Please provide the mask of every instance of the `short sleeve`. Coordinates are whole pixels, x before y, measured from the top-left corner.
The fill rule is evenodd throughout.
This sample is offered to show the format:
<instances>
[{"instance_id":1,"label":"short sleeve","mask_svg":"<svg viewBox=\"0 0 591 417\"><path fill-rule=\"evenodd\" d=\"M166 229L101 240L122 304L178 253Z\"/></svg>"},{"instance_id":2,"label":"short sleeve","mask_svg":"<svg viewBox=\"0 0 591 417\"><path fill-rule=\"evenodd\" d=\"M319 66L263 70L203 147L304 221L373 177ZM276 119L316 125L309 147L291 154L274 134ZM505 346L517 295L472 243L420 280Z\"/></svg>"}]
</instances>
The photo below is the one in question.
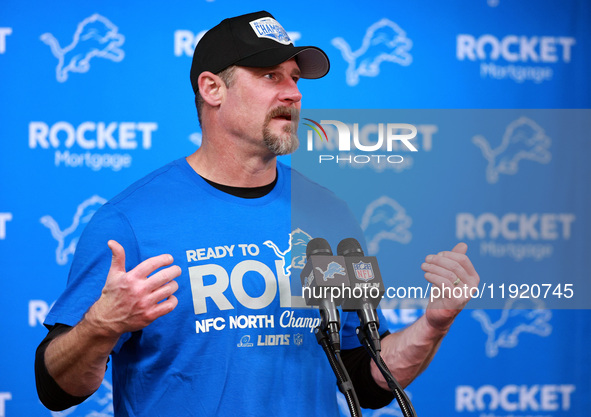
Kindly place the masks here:
<instances>
[{"instance_id":1,"label":"short sleeve","mask_svg":"<svg viewBox=\"0 0 591 417\"><path fill-rule=\"evenodd\" d=\"M126 269L131 269L139 263L139 255L138 246L132 229L125 216L121 213L111 204L107 203L96 212L84 230L77 244L68 279L66 289L55 303L46 318L44 324L48 328L58 323L74 326L80 321L88 310L99 298L105 283L111 262L112 254L106 243L110 240L115 240L124 247L126 255ZM128 339L130 335L124 335L120 339L115 351Z\"/></svg>"}]
</instances>

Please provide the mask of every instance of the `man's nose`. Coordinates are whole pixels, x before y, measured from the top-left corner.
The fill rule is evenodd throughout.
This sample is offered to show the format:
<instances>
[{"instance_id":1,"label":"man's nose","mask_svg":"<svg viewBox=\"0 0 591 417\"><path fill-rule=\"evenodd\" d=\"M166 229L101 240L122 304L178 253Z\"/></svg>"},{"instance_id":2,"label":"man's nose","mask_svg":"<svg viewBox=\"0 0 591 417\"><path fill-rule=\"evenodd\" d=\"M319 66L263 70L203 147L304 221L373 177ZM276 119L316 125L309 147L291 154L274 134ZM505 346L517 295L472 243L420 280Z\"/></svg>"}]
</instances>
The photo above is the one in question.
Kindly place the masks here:
<instances>
[{"instance_id":1,"label":"man's nose","mask_svg":"<svg viewBox=\"0 0 591 417\"><path fill-rule=\"evenodd\" d=\"M297 103L301 101L302 96L297 85L296 81L290 78L285 81L280 97L281 101L292 103Z\"/></svg>"}]
</instances>

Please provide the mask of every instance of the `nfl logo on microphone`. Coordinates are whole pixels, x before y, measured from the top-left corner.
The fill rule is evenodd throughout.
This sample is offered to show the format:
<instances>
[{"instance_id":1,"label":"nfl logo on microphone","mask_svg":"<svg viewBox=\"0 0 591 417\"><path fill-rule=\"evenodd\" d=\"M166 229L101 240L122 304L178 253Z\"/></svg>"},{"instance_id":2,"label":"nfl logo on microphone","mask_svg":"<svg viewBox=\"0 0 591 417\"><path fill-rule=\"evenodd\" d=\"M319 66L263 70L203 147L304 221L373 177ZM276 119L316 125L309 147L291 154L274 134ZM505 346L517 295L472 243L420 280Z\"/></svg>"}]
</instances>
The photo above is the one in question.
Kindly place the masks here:
<instances>
[{"instance_id":1,"label":"nfl logo on microphone","mask_svg":"<svg viewBox=\"0 0 591 417\"><path fill-rule=\"evenodd\" d=\"M353 266L356 278L365 282L374 279L374 274L371 263L366 263L361 261L357 263L353 263Z\"/></svg>"}]
</instances>

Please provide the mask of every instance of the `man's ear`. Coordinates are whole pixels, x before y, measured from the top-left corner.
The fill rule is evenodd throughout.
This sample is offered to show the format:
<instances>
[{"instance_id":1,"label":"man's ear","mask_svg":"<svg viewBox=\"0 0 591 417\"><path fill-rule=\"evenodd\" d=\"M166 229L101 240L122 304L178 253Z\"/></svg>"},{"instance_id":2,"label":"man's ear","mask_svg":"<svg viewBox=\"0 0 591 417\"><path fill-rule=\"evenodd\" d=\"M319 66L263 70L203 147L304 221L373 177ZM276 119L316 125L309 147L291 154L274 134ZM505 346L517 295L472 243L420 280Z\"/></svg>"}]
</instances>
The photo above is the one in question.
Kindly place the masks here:
<instances>
[{"instance_id":1,"label":"man's ear","mask_svg":"<svg viewBox=\"0 0 591 417\"><path fill-rule=\"evenodd\" d=\"M198 82L199 92L204 101L208 103L211 106L218 106L222 101L225 94L226 87L224 82L216 75L208 71L203 71L198 78Z\"/></svg>"}]
</instances>

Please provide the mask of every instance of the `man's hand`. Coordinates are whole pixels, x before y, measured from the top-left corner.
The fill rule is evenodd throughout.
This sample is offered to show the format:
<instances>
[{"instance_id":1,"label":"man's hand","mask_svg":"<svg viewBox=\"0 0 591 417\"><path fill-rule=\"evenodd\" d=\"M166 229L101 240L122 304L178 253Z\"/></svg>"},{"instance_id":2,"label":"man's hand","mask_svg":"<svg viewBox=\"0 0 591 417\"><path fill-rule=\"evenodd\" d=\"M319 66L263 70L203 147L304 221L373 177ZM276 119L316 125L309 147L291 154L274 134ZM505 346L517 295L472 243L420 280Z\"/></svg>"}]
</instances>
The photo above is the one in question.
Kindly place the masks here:
<instances>
[{"instance_id":1,"label":"man's hand","mask_svg":"<svg viewBox=\"0 0 591 417\"><path fill-rule=\"evenodd\" d=\"M136 331L144 328L158 318L172 311L179 302L173 294L178 288L178 283L173 280L181 274L180 266L170 266L155 273L148 278L148 276L158 269L170 265L173 261L173 257L167 253L147 259L131 270L126 272L125 265L125 250L117 241L109 240L108 245L112 252L111 266L100 298L91 308L85 318L98 328L103 329L113 336L119 336L124 333Z\"/></svg>"},{"instance_id":2,"label":"man's hand","mask_svg":"<svg viewBox=\"0 0 591 417\"><path fill-rule=\"evenodd\" d=\"M428 366L436 352L443 338L457 315L470 299L470 289L478 285L480 279L466 253L468 246L464 243L459 243L450 251L441 252L436 255L429 255L421 266L425 273L425 278L433 285L432 289L436 292L440 291L440 297L434 298L429 302L425 315L410 326L398 332L386 336L382 341L382 356L394 376L404 388L419 374ZM371 362L371 373L376 382L384 389L389 388L376 365ZM461 296L454 298L453 291L455 287L457 296L461 288Z\"/></svg>"},{"instance_id":3,"label":"man's hand","mask_svg":"<svg viewBox=\"0 0 591 417\"><path fill-rule=\"evenodd\" d=\"M433 255L428 255L425 262L420 266L425 273L425 278L434 286L433 290L440 290L440 297L432 299L429 303L425 314L428 324L438 330L447 331L456 317L470 299L470 289L478 286L480 279L466 253L468 249L466 243L459 243L450 251L446 251ZM454 297L454 287L455 293L458 297Z\"/></svg>"},{"instance_id":4,"label":"man's hand","mask_svg":"<svg viewBox=\"0 0 591 417\"><path fill-rule=\"evenodd\" d=\"M69 331L55 338L47 347L44 359L47 371L63 390L71 395L81 397L89 395L96 391L104 378L108 357L122 334L142 329L158 318L172 311L179 302L173 294L178 288L178 284L173 280L181 274L180 266L171 266L154 273L158 269L171 264L173 260L171 255L165 254L147 259L128 272L125 269L125 252L122 246L114 240L109 240L108 245L112 252L111 266L101 296L92 306L81 321Z\"/></svg>"}]
</instances>

